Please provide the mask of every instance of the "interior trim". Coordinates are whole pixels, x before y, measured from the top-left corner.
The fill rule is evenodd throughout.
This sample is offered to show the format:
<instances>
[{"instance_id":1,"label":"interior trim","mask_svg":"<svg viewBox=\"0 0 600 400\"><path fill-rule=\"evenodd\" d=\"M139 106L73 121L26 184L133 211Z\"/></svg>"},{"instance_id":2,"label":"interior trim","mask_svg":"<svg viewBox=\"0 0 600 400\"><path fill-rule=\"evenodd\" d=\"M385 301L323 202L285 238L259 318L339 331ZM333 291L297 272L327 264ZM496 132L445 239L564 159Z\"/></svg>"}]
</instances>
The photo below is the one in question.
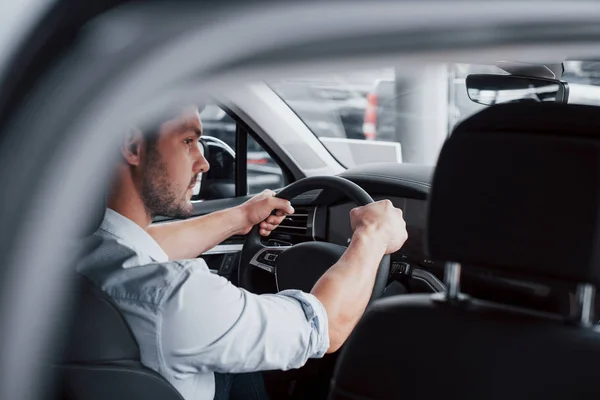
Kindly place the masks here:
<instances>
[{"instance_id":1,"label":"interior trim","mask_svg":"<svg viewBox=\"0 0 600 400\"><path fill-rule=\"evenodd\" d=\"M428 285L433 290L437 293L441 293L446 291L446 287L441 280L438 279L435 275L428 271L418 268L414 268L411 276L414 279L420 280Z\"/></svg>"},{"instance_id":2,"label":"interior trim","mask_svg":"<svg viewBox=\"0 0 600 400\"><path fill-rule=\"evenodd\" d=\"M311 236L313 241L317 241L316 236L315 238L316 231L316 227L315 229L316 223L316 218L318 206L315 206L312 210L312 217L311 232Z\"/></svg>"},{"instance_id":3,"label":"interior trim","mask_svg":"<svg viewBox=\"0 0 600 400\"><path fill-rule=\"evenodd\" d=\"M243 244L221 244L223 245L218 245L201 254L204 255L227 254L236 253L241 251L243 247Z\"/></svg>"}]
</instances>

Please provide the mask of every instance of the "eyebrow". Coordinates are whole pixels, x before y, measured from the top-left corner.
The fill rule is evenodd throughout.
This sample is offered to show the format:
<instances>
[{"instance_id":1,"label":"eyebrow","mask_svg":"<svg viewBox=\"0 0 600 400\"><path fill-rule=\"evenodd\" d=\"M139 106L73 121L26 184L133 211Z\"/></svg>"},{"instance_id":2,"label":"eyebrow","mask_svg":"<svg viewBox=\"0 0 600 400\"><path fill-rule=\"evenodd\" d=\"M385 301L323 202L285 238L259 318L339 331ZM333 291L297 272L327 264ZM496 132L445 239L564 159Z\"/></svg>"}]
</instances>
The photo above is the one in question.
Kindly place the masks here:
<instances>
[{"instance_id":1,"label":"eyebrow","mask_svg":"<svg viewBox=\"0 0 600 400\"><path fill-rule=\"evenodd\" d=\"M201 137L203 133L201 129L196 126L186 123L179 125L179 132L182 133L190 131L193 131L197 136L199 138Z\"/></svg>"}]
</instances>

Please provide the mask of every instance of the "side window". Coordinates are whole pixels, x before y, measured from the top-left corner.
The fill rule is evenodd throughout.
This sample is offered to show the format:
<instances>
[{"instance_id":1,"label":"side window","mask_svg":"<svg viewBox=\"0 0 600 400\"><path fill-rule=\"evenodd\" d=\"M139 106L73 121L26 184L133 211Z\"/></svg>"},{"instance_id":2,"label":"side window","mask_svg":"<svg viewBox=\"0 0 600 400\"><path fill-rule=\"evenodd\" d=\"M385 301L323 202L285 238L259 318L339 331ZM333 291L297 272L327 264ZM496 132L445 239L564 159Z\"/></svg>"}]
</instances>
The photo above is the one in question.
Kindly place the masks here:
<instances>
[{"instance_id":1,"label":"side window","mask_svg":"<svg viewBox=\"0 0 600 400\"><path fill-rule=\"evenodd\" d=\"M254 138L248 135L247 146L247 174L248 194L255 194L267 189L276 190L285 186L285 182L283 172L281 168Z\"/></svg>"},{"instance_id":2,"label":"side window","mask_svg":"<svg viewBox=\"0 0 600 400\"><path fill-rule=\"evenodd\" d=\"M193 200L212 200L235 197L237 195L258 193L265 189L277 189L283 187L285 183L284 175L282 169L272 158L269 154L246 130L239 126L236 120L216 104L210 103L202 110L200 115L203 126L203 136L200 140L202 150L210 165L210 170L202 176L200 182L194 190ZM240 190L239 186L243 180L237 178L236 167L239 157L236 147L238 134L245 135L247 146L245 155L246 160L244 173L247 186L246 190Z\"/></svg>"}]
</instances>

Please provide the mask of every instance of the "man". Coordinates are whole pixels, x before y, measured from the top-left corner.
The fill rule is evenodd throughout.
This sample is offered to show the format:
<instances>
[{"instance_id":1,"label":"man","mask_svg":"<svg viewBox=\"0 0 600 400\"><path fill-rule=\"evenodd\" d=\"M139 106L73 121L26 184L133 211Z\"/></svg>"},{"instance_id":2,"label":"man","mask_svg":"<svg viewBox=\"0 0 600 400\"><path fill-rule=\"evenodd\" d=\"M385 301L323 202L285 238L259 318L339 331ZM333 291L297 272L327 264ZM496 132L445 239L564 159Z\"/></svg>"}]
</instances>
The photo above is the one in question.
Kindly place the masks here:
<instances>
[{"instance_id":1,"label":"man","mask_svg":"<svg viewBox=\"0 0 600 400\"><path fill-rule=\"evenodd\" d=\"M189 217L192 211L190 200L198 175L208 170L209 166L197 144L203 130L197 110L192 107L148 134L133 130L121 146L121 157L109 195L105 217L94 238L102 243L78 265L78 271L104 290L117 304L131 328L140 347L142 362L162 375L188 400L212 399L215 394L215 373L241 373L265 370L299 368L309 359L336 351L345 341L364 311L371 293L378 265L383 255L397 251L407 238L402 212L385 201L354 209L350 215L354 232L351 243L342 258L319 280L310 293L292 290L273 295L256 295L235 287L225 279L210 273L204 261L195 257L232 235L248 233L254 225L260 224L260 235L268 235L293 209L288 201L274 197L272 192L264 192L240 206L201 217L151 226L154 215ZM245 398L256 398L254 393L247 393Z\"/></svg>"}]
</instances>

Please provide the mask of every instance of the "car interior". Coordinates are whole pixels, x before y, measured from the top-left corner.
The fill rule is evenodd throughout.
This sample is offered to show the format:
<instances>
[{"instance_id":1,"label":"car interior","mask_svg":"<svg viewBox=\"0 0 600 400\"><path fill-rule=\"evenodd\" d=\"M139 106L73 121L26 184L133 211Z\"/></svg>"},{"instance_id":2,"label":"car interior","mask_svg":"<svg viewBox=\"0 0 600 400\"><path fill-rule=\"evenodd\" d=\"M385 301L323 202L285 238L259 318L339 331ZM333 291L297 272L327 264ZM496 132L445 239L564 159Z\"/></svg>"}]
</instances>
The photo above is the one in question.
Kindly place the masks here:
<instances>
[{"instance_id":1,"label":"car interior","mask_svg":"<svg viewBox=\"0 0 600 400\"><path fill-rule=\"evenodd\" d=\"M0 104L0 132L37 131L42 120L47 122L32 152L36 164L17 164L20 136L0 137L0 159L14 169L0 169L7 195L0 210L5 225L16 227L0 239L0 261L6 262L6 304L22 304L25 311L0 310L0 364L12 366L0 374L0 395L38 390L47 398L66 400L184 399L166 379L143 364L138 344L121 311L107 295L70 268L89 247L73 250L72 243L92 236L102 220L110 174L107 155L120 139L117 130L139 120L142 124L190 99L197 99L206 136L198 141L211 166L194 189L194 217L239 205L264 189L276 190L278 197L290 200L295 210L269 237L261 237L257 226L248 235L235 235L197 257L205 260L211 272L250 292L269 295L289 288L309 291L322 274L341 257L351 239L350 209L386 198L403 211L409 238L400 250L381 259L369 306L343 348L292 371L261 371L270 399L362 400L451 398L474 399L589 398L600 394L595 368L600 352L599 318L596 288L600 283L600 107L600 64L587 73L589 51L570 59L560 51L546 55L532 33L539 27L539 43L553 43L541 21L545 15L551 28L570 11L559 7L540 14L504 8L467 7L473 32L454 26L463 14L440 4L440 20L423 18L422 9L407 6L404 23L421 22L427 29L395 32L396 20L383 14L389 5L377 9L348 6L347 18L328 24L327 13L346 6L317 4L304 14L306 39L293 30L300 9L268 6L255 13L236 7L207 14L199 24L188 8L173 10L101 1L94 5L57 10L47 18L68 19L52 37L53 23L38 29L53 40L31 40L31 53L23 52L23 71L14 65ZM354 63L378 74L347 89L320 78ZM600 12L583 5L573 11L574 27L595 29ZM212 30L184 40L182 20L199 26L208 20ZM253 37L251 30L275 26L280 10L290 28ZM425 123L412 114L414 102L434 117L442 107L444 119ZM35 365L40 371L30 386L16 378ZM18 185L40 176L39 193ZM510 51L516 59L529 58L528 64L501 64ZM485 17L506 35L488 35ZM161 80L166 65L176 70L173 81ZM46 274L30 273L30 266L49 265ZM410 83L422 71L436 78ZM415 161L426 141L428 154ZM78 191L80 196L43 195ZM447 21L450 30L438 29L439 21ZM233 39L217 47L228 31ZM518 17L530 22L515 29ZM155 225L173 220L156 216ZM172 63L189 54L189 63ZM118 40L108 32L118 32L126 39ZM144 105L128 113L130 103ZM55 141L49 132L65 133ZM410 38L419 37L419 52ZM411 97L424 86L428 92ZM521 36L528 47L516 45Z\"/></svg>"},{"instance_id":2,"label":"car interior","mask_svg":"<svg viewBox=\"0 0 600 400\"><path fill-rule=\"evenodd\" d=\"M594 267L597 187L578 182L597 182L597 145L594 135L600 121L593 106L567 105L568 85L564 82L511 75L468 75L466 90L473 101L489 106L458 123L442 148L436 166L407 163L368 163L350 168L335 176L316 176L295 180L290 170L281 169L278 185L288 184L276 194L291 201L296 211L266 239L259 236L257 227L244 237L233 237L202 256L213 272L254 293L273 293L290 288L309 292L321 275L341 257L352 235L349 213L352 208L385 198L403 210L409 238L401 250L381 261L369 308L347 344L337 353L310 361L300 370L263 372L267 388L273 399L380 399L395 398L399 393L396 375L403 376L401 393L410 398L433 398L450 391L463 398L503 398L560 397L594 392L592 364L600 345L594 326L593 288L598 279ZM57 396L68 399L181 399L179 393L161 376L143 365L134 335L111 299L83 278L76 278L76 308L72 317L66 349L53 369L60 382ZM243 201L253 190L238 192L239 185L251 188L249 169L240 185L240 166L248 163L249 154L236 154L234 148L259 148L274 165L285 165L279 156L233 110L223 105L227 117L236 125L228 139L232 146L213 136L199 140L213 169L203 177L194 205L197 216ZM540 79L541 95L538 102L522 94L513 99L512 91L532 87L531 81ZM502 100L484 103L483 93L490 85L510 92ZM477 374L487 365L505 372L501 374ZM101 206L87 234L93 233L103 214ZM524 388L516 394L513 386L501 385L507 378ZM574 161L557 162L566 151L574 156ZM457 376L478 377L460 385ZM439 377L435 386L426 385L430 376ZM567 239L556 232L574 232ZM518 356L522 360L518 366L511 365ZM170 219L157 216L156 224ZM543 385L548 379L560 385ZM553 91L545 88L561 82Z\"/></svg>"},{"instance_id":3,"label":"car interior","mask_svg":"<svg viewBox=\"0 0 600 400\"><path fill-rule=\"evenodd\" d=\"M399 252L383 259L372 299L385 298L373 304L341 352L308 362L301 370L265 372L265 380L273 398L386 399L398 395L396 375L403 376L402 393L412 398L432 398L450 390L466 398L564 396L596 390L592 370L600 339L593 329L592 309L573 311L568 294L572 290L591 308L588 292L597 279L594 263L596 248L593 237L596 221L597 187L578 182L597 182L597 142L594 137L599 121L594 107L587 106L519 102L491 107L461 122L444 145L436 168L406 164L372 164L347 170L337 177L313 177L295 182L277 194L291 200L297 212L270 239L261 239L256 228L245 238L232 238L228 244L242 243L241 251L215 255L220 266L213 272L226 276L239 286L256 293L272 293L291 288L309 291L322 273L340 257L351 235L349 209L385 197L403 210L410 238ZM73 399L128 398L181 398L162 377L142 365L136 343L123 318L110 300L87 282L81 282L80 298L65 358L56 367L61 375L63 396ZM505 371L501 375L485 374L463 385L456 383L456 376L475 376L485 365ZM576 162L551 162L567 151L577 154ZM515 395L513 387L500 384L508 378L527 388ZM437 387L427 386L427 376L440 376ZM567 136L564 121L586 121L569 127ZM517 367L512 363L517 356L525 359ZM548 380L561 382L559 386L542 384ZM429 361L438 358L448 361L451 365ZM574 232L567 239L556 232ZM510 163L502 162L510 152ZM561 194L556 185L568 190Z\"/></svg>"}]
</instances>

